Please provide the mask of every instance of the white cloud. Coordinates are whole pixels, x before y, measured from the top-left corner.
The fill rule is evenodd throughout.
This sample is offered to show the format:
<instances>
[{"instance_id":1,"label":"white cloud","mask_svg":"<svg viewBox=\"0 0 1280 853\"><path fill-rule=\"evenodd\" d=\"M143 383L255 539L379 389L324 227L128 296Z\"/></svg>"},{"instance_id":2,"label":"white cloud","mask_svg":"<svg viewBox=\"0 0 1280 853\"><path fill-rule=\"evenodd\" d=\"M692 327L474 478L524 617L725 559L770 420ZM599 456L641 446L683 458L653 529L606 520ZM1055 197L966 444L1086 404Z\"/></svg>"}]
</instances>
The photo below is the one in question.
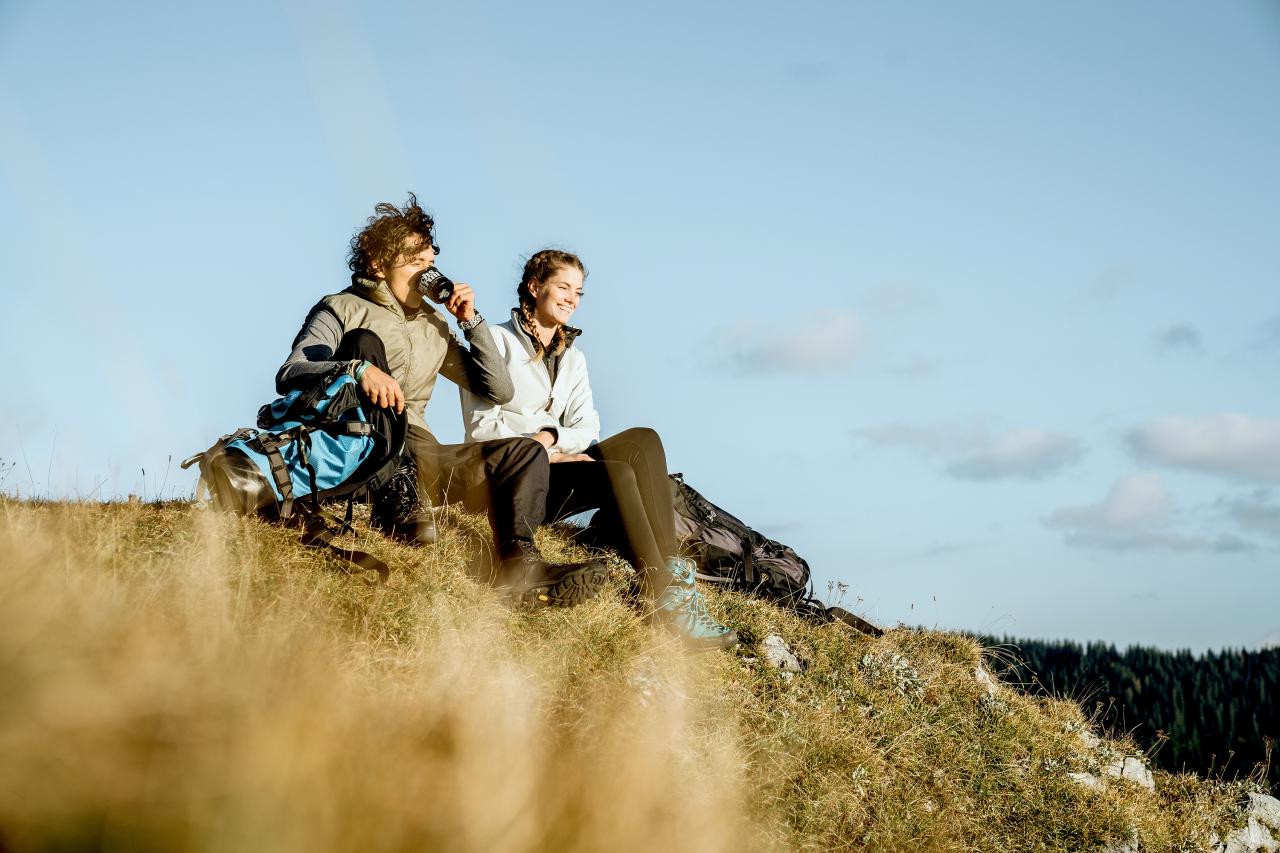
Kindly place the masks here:
<instances>
[{"instance_id":1,"label":"white cloud","mask_svg":"<svg viewBox=\"0 0 1280 853\"><path fill-rule=\"evenodd\" d=\"M785 325L780 330L777 324L764 325L747 321L717 331L713 339L721 364L741 374L792 372L825 372L849 367L865 349L866 337L862 324L851 312L843 309L816 310L812 315Z\"/></svg>"},{"instance_id":2,"label":"white cloud","mask_svg":"<svg viewBox=\"0 0 1280 853\"><path fill-rule=\"evenodd\" d=\"M1063 530L1066 544L1120 551L1144 549L1160 549L1178 551L1205 551L1225 553L1253 550L1253 544L1234 534L1190 535L1174 529L1174 503L1159 474L1147 472L1127 476L1116 482L1102 501L1089 505L1059 508L1045 521L1048 526Z\"/></svg>"},{"instance_id":3,"label":"white cloud","mask_svg":"<svg viewBox=\"0 0 1280 853\"><path fill-rule=\"evenodd\" d=\"M1097 530L1122 531L1155 522L1164 522L1168 517L1171 501L1162 479L1157 473L1143 473L1128 476L1116 482L1102 502L1080 507L1061 508L1054 512L1049 522L1055 526L1091 528Z\"/></svg>"},{"instance_id":4,"label":"white cloud","mask_svg":"<svg viewBox=\"0 0 1280 853\"><path fill-rule=\"evenodd\" d=\"M1156 335L1155 342L1157 349L1163 352L1174 352L1180 350L1198 352L1203 352L1203 346L1200 334L1194 327L1186 324L1180 324L1162 330Z\"/></svg>"},{"instance_id":5,"label":"white cloud","mask_svg":"<svg viewBox=\"0 0 1280 853\"><path fill-rule=\"evenodd\" d=\"M1079 441L1073 437L1033 428L1012 429L992 437L984 447L948 466L947 472L960 479L988 480L1010 478L1041 479L1082 458L1085 453Z\"/></svg>"},{"instance_id":6,"label":"white cloud","mask_svg":"<svg viewBox=\"0 0 1280 853\"><path fill-rule=\"evenodd\" d=\"M1131 452L1141 461L1170 467L1190 469L1229 477L1268 482L1280 482L1280 419L1229 413L1200 418L1176 417L1159 418L1140 425L1129 432L1127 439Z\"/></svg>"},{"instance_id":7,"label":"white cloud","mask_svg":"<svg viewBox=\"0 0 1280 853\"><path fill-rule=\"evenodd\" d=\"M896 422L854 430L854 435L871 443L883 446L893 446L911 449L930 455L940 453L961 452L964 446L981 439L982 427L976 422L970 422L945 425L920 426Z\"/></svg>"},{"instance_id":8,"label":"white cloud","mask_svg":"<svg viewBox=\"0 0 1280 853\"><path fill-rule=\"evenodd\" d=\"M1272 503L1270 491L1264 489L1255 491L1247 495L1226 499L1219 502L1225 509L1228 517L1247 530L1263 534L1280 540L1280 504Z\"/></svg>"},{"instance_id":9,"label":"white cloud","mask_svg":"<svg viewBox=\"0 0 1280 853\"><path fill-rule=\"evenodd\" d=\"M971 420L927 426L893 423L855 430L854 435L875 445L903 447L928 456L939 456L945 460L945 473L958 479L978 480L1021 479L1042 479L1081 459L1085 453L1081 443L1074 437L1037 428L1018 428L996 431L979 418Z\"/></svg>"}]
</instances>

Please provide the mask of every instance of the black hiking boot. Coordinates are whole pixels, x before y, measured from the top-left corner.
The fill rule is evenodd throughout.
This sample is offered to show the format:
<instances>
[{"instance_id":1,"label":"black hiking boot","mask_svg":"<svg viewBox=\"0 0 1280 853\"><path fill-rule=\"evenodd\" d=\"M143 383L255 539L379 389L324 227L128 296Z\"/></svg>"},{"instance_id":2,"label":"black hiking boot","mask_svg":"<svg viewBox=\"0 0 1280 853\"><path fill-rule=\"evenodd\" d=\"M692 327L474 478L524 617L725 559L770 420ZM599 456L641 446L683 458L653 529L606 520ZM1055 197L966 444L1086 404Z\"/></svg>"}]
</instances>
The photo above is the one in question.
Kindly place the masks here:
<instances>
[{"instance_id":1,"label":"black hiking boot","mask_svg":"<svg viewBox=\"0 0 1280 853\"><path fill-rule=\"evenodd\" d=\"M388 483L371 495L371 525L391 537L414 544L431 544L437 541L438 531L428 503L420 499L417 480L417 467L412 457L406 452Z\"/></svg>"},{"instance_id":2,"label":"black hiking boot","mask_svg":"<svg viewBox=\"0 0 1280 853\"><path fill-rule=\"evenodd\" d=\"M577 563L549 564L532 543L519 539L506 553L497 568L493 584L495 588L507 590L512 599L539 606L571 607L583 603L597 596L607 577L607 567L603 561L593 560Z\"/></svg>"}]
</instances>

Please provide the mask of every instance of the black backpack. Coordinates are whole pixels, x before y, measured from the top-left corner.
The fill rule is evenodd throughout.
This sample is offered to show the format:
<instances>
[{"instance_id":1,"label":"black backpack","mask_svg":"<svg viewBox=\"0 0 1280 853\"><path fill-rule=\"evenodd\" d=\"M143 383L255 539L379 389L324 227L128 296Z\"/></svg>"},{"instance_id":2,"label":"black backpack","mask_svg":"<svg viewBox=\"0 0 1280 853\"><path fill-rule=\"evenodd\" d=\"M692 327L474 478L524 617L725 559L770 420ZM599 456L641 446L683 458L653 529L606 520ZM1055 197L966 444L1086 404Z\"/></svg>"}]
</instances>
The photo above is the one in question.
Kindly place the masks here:
<instances>
[{"instance_id":1,"label":"black backpack","mask_svg":"<svg viewBox=\"0 0 1280 853\"><path fill-rule=\"evenodd\" d=\"M802 615L819 622L840 621L866 634L881 636L882 630L841 607L828 607L814 596L809 565L793 549L754 530L735 516L711 502L684 481L682 473L670 474L678 535L699 567L697 577L703 581L721 585L774 601Z\"/></svg>"},{"instance_id":2,"label":"black backpack","mask_svg":"<svg viewBox=\"0 0 1280 853\"><path fill-rule=\"evenodd\" d=\"M699 567L697 577L701 580L730 587L791 606L813 594L809 564L792 549L755 531L735 516L709 501L699 492L684 481L681 473L670 475L676 514L676 532Z\"/></svg>"}]
</instances>

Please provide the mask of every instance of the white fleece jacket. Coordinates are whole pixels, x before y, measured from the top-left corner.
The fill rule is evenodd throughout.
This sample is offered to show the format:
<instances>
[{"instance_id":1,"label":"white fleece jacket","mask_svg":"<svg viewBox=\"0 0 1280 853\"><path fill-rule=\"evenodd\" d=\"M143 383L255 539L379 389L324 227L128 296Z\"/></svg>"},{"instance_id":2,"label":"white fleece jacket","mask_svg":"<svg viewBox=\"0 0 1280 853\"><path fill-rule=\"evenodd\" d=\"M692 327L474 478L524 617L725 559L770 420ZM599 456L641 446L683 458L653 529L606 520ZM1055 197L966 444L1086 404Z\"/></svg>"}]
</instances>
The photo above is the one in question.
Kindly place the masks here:
<instances>
[{"instance_id":1,"label":"white fleece jacket","mask_svg":"<svg viewBox=\"0 0 1280 853\"><path fill-rule=\"evenodd\" d=\"M514 389L514 398L500 407L459 387L464 427L468 442L515 437L530 437L544 428L552 428L559 436L550 451L576 455L599 441L600 419L594 407L584 354L574 345L570 345L562 354L553 387L546 364L534 356L531 343L512 317L512 321L488 326L500 354L508 367Z\"/></svg>"}]
</instances>

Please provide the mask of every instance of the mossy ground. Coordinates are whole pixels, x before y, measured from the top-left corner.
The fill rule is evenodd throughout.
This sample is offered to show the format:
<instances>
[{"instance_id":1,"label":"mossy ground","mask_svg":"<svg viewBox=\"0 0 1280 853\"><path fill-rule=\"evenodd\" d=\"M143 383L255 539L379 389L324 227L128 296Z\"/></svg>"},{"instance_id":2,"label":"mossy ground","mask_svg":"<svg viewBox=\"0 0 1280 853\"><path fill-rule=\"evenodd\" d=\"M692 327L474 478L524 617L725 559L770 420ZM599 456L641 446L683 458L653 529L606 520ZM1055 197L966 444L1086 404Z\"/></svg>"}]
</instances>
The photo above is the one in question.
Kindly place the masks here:
<instances>
[{"instance_id":1,"label":"mossy ground","mask_svg":"<svg viewBox=\"0 0 1280 853\"><path fill-rule=\"evenodd\" d=\"M299 546L291 528L195 510L190 504L46 504L0 500L0 849L243 850L931 850L948 851L1099 850L1136 832L1143 850L1204 850L1208 835L1238 826L1241 785L1157 772L1155 792L1122 780L1095 792L1068 778L1067 771L1097 769L1077 734L1089 722L1074 702L987 690L973 677L985 650L961 635L896 628L877 638L803 621L768 603L731 593L709 593L713 610L745 638L737 652L691 656L645 623L628 566L613 556L611 585L597 601L571 610L513 610L473 577L488 558L484 518L450 511L440 544L421 549L400 545L358 526L355 541L393 566L391 582L381 587L343 573L324 553ZM805 664L800 674L767 666L759 645L769 635L781 636ZM539 543L553 557L581 556L565 529L546 529Z\"/></svg>"}]
</instances>

